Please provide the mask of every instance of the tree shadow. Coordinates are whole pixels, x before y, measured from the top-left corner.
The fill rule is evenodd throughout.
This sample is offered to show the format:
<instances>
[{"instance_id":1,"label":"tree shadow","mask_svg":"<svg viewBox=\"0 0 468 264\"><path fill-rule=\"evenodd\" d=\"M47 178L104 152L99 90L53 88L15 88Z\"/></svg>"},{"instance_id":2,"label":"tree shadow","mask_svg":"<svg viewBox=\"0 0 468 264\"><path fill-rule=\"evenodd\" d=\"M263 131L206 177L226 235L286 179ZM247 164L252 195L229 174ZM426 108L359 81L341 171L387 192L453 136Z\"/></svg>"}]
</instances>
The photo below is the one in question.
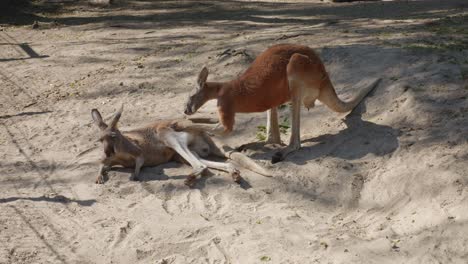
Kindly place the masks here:
<instances>
[{"instance_id":1,"label":"tree shadow","mask_svg":"<svg viewBox=\"0 0 468 264\"><path fill-rule=\"evenodd\" d=\"M2 203L6 203L13 202L19 200L26 200L36 202L42 202L40 201L48 202L61 203L65 204L74 202L82 206L89 206L93 205L96 201L95 199L84 200L80 200L72 199L62 195L57 195L49 197L50 196L41 195L43 196L35 197L16 197L0 198L0 204Z\"/></svg>"},{"instance_id":2,"label":"tree shadow","mask_svg":"<svg viewBox=\"0 0 468 264\"><path fill-rule=\"evenodd\" d=\"M52 254L50 255L54 257L61 263L67 264L68 262L57 250L47 239L45 239L44 235L40 233L38 227L36 227L28 216L23 211L12 205L9 205L10 209L11 207L19 217L30 229L39 240L43 243L47 250L48 249Z\"/></svg>"},{"instance_id":3,"label":"tree shadow","mask_svg":"<svg viewBox=\"0 0 468 264\"><path fill-rule=\"evenodd\" d=\"M40 55L27 43L17 43L19 44L13 43L9 43L7 38L4 40L8 42L6 43L0 43L0 45L4 46L9 45L15 45L19 47L18 51L23 51L18 53L22 54L20 53L24 53L30 57L14 58L2 58L1 57L0 62L4 62L22 60L32 59L41 58L47 58L50 56L46 55Z\"/></svg>"},{"instance_id":4,"label":"tree shadow","mask_svg":"<svg viewBox=\"0 0 468 264\"><path fill-rule=\"evenodd\" d=\"M155 28L153 26L140 24L126 24L126 22L151 21L160 25L174 27L197 25L208 25L212 22L226 19L237 24L230 23L229 27L222 27L226 30L248 28L252 26L250 22L265 24L257 27L267 27L272 24L278 24L289 25L293 24L310 25L329 21L331 19L348 20L368 18L379 19L418 18L431 17L431 11L449 11L452 7L454 1L447 1L443 3L437 0L429 1L414 1L410 3L392 2L383 3L379 1L347 5L326 5L320 4L286 3L281 4L252 1L247 2L241 1L230 1L208 2L201 4L160 1L128 1L120 4L118 8L133 10L137 9L150 10L163 10L167 12L144 15L130 15L126 14L110 15L104 15L97 17L64 17L59 20L62 24L71 25L78 25L90 23L98 23L109 22L123 28L136 26L141 29L147 27ZM133 4L147 2L146 6L141 4L139 8ZM363 8L369 12L362 12Z\"/></svg>"},{"instance_id":5,"label":"tree shadow","mask_svg":"<svg viewBox=\"0 0 468 264\"><path fill-rule=\"evenodd\" d=\"M398 19L405 18L409 19L431 17L433 12L449 12L453 7L455 2L449 0L441 2L440 0L418 1L405 2L399 1L386 2L376 1L342 5L333 4L329 5L316 3L277 3L254 1L209 1L195 2L189 1L185 2L175 1L149 1L143 0L121 1L107 8L93 8L88 6L81 1L76 1L60 4L47 2L30 4L29 1L20 0L29 4L24 7L18 7L11 3L12 11L8 12L14 14L1 19L0 23L13 24L31 24L35 19L46 22L55 20L60 24L69 25L104 24L127 28L153 28L157 25L167 27L175 27L199 25L211 26L212 22L227 20L231 22L221 28L230 31L252 28L251 22L262 24L255 27L269 27L273 24L280 25L309 25L326 22L332 19L343 21L358 19ZM88 16L61 16L54 19L39 15L45 11L49 13L64 11L68 12L84 8L88 10ZM141 14L141 11L158 11L150 14ZM92 13L99 13L98 17ZM146 21L152 23L140 23Z\"/></svg>"},{"instance_id":6,"label":"tree shadow","mask_svg":"<svg viewBox=\"0 0 468 264\"><path fill-rule=\"evenodd\" d=\"M30 116L34 115L47 114L53 112L51 111L32 111L28 112L23 112L11 115L4 115L0 116L0 119L5 119L13 117L22 116Z\"/></svg>"},{"instance_id":7,"label":"tree shadow","mask_svg":"<svg viewBox=\"0 0 468 264\"><path fill-rule=\"evenodd\" d=\"M83 6L83 1L69 1L65 2L55 1L45 1L23 0L2 0L0 3L0 24L15 25L31 25L35 21L50 21L52 20L44 16L45 13L50 13L48 14L56 13L62 10L63 8L71 5L75 7L78 6Z\"/></svg>"}]
</instances>

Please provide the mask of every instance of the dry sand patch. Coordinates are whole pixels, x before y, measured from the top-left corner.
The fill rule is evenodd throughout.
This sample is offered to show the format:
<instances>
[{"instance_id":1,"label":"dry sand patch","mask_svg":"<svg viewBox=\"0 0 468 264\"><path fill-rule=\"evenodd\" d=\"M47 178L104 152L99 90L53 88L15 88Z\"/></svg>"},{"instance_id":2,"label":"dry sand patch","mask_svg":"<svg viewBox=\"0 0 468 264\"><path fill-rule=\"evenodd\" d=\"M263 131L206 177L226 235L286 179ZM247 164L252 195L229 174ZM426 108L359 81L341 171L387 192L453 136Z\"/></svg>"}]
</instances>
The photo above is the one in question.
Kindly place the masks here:
<instances>
[{"instance_id":1,"label":"dry sand patch","mask_svg":"<svg viewBox=\"0 0 468 264\"><path fill-rule=\"evenodd\" d=\"M122 1L108 8L89 7L80 2L51 8L39 5L32 14L2 18L0 36L0 110L0 156L0 263L465 263L467 258L467 173L468 45L466 4L462 1L401 1L356 3L217 1ZM94 185L100 148L96 138L96 129L91 123L90 108L98 107L106 117L124 102L126 110L121 120L122 128L136 127L154 119L182 117L183 104L203 64L210 68L210 79L228 80L245 69L254 57L270 45L284 42L305 44L318 49L341 98L350 98L359 88L359 82L382 76L383 82L348 119L333 113L321 105L302 113L303 148L280 164L268 165L275 148L255 143L246 153L278 173L277 177L267 178L242 170L246 183L238 187L223 173L214 172L200 181L194 189L187 189L182 180L191 169L174 163L143 170L143 182L128 182L128 170L113 171L106 185ZM257 141L258 125L267 122L264 113L238 115L235 134L225 140L233 146ZM216 117L215 102L202 108L198 116ZM282 121L289 115L286 107L281 112ZM31 29L35 19L40 27Z\"/></svg>"}]
</instances>

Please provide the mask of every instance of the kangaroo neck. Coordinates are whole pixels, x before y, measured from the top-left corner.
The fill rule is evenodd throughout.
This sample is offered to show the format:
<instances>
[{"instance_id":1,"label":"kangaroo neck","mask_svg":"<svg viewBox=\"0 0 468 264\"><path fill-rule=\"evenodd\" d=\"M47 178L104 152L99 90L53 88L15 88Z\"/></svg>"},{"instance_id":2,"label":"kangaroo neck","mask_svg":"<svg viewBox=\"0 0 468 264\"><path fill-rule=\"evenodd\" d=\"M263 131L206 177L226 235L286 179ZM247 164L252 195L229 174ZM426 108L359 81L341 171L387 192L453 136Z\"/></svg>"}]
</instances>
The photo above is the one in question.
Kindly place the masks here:
<instances>
[{"instance_id":1,"label":"kangaroo neck","mask_svg":"<svg viewBox=\"0 0 468 264\"><path fill-rule=\"evenodd\" d=\"M240 86L240 80L237 78L232 80L224 82L213 82L207 83L208 88L209 86L209 91L210 99L214 99L223 94L232 92L238 90Z\"/></svg>"},{"instance_id":2,"label":"kangaroo neck","mask_svg":"<svg viewBox=\"0 0 468 264\"><path fill-rule=\"evenodd\" d=\"M207 82L205 86L207 98L207 100L216 99L219 95L221 93L225 90L231 89L229 87L229 82Z\"/></svg>"}]
</instances>

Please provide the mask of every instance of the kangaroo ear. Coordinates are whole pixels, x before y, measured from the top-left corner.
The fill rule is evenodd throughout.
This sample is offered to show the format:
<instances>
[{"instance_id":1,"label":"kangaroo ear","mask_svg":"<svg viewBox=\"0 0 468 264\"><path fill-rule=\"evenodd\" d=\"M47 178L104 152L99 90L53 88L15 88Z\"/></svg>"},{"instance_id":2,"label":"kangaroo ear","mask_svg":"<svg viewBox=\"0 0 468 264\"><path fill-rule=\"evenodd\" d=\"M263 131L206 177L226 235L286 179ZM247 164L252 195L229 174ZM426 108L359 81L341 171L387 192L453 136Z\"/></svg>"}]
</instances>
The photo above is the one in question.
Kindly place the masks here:
<instances>
[{"instance_id":1,"label":"kangaroo ear","mask_svg":"<svg viewBox=\"0 0 468 264\"><path fill-rule=\"evenodd\" d=\"M114 116L112 120L110 125L111 127L112 128L116 128L118 122L122 114L123 110L123 103L120 108L116 114Z\"/></svg>"},{"instance_id":2,"label":"kangaroo ear","mask_svg":"<svg viewBox=\"0 0 468 264\"><path fill-rule=\"evenodd\" d=\"M199 86L199 88L203 88L205 83L206 83L207 78L209 73L207 68L204 66L199 74L197 82Z\"/></svg>"},{"instance_id":3,"label":"kangaroo ear","mask_svg":"<svg viewBox=\"0 0 468 264\"><path fill-rule=\"evenodd\" d=\"M104 122L101 115L97 109L92 109L91 113L95 124L102 130L106 129L107 127L107 126Z\"/></svg>"}]
</instances>

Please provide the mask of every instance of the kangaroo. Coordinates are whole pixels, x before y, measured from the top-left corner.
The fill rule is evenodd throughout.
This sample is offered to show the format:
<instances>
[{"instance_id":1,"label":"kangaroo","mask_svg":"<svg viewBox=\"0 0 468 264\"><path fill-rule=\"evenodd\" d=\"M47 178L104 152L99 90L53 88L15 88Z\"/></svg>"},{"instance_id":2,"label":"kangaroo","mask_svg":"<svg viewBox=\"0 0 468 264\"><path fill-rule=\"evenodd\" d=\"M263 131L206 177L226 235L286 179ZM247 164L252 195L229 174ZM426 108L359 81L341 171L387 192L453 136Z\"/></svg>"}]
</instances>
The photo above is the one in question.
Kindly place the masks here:
<instances>
[{"instance_id":1,"label":"kangaroo","mask_svg":"<svg viewBox=\"0 0 468 264\"><path fill-rule=\"evenodd\" d=\"M223 127L222 131L216 130L221 136L232 132L235 121L235 113L246 113L267 111L267 143L281 144L278 120L278 106L291 100L291 119L292 124L289 145L273 155L272 164L281 161L289 154L299 149L301 145L300 138L300 113L301 101L307 109L313 108L317 99L336 112L348 112L354 109L368 93L376 87L381 78L376 79L367 87L363 89L350 101L342 101L337 95L320 57L311 48L302 45L280 44L271 47L259 55L245 72L233 80L224 82L207 82L208 69L203 67L197 79L197 88L190 94L186 103L184 113L188 115L192 115L209 100L217 99L217 105L219 118Z\"/></svg>"},{"instance_id":2,"label":"kangaroo","mask_svg":"<svg viewBox=\"0 0 468 264\"><path fill-rule=\"evenodd\" d=\"M95 123L101 131L99 140L103 143L105 157L101 161L101 167L95 183L103 184L112 166L119 165L126 167L134 167L134 171L130 178L132 180L137 180L142 166L154 166L171 161L188 162L193 168L193 172L185 179L185 184L191 187L195 182L196 177L201 174L207 167L228 172L232 177L234 181L239 183L241 179L239 172L232 163L216 162L203 159L211 155L231 159L246 168L265 176L272 176L269 172L249 158L241 153L230 151L228 146L218 147L205 130L210 129L209 125L198 124L186 119L174 120L164 120L156 122L144 127L125 132L121 132L116 126L123 112L123 105L113 117L109 125L104 122L100 113L97 109L92 109L91 114Z\"/></svg>"}]
</instances>

